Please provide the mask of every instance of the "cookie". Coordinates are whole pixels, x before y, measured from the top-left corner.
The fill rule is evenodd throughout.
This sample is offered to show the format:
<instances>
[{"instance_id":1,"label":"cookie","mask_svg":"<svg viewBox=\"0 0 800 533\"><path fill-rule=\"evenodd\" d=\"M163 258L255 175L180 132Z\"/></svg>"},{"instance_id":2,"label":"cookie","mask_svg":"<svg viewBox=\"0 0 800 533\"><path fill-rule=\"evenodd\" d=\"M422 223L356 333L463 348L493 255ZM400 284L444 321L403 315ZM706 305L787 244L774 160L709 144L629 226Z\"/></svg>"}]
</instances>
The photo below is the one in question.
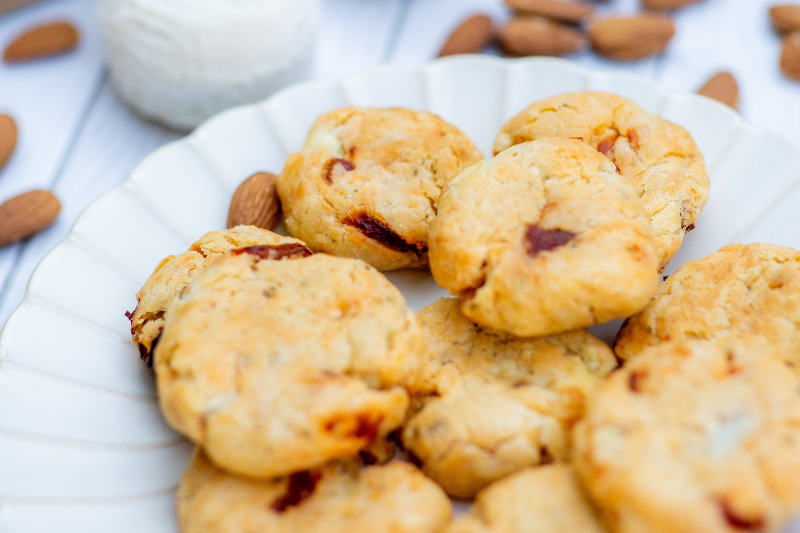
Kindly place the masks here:
<instances>
[{"instance_id":1,"label":"cookie","mask_svg":"<svg viewBox=\"0 0 800 533\"><path fill-rule=\"evenodd\" d=\"M409 456L451 496L467 499L492 482L529 466L568 459L569 430L583 414L585 398L617 364L612 352L606 345L584 330L536 339L520 339L505 333L487 330L473 324L459 313L456 299L443 298L416 313L422 327L426 351L407 385L423 407L404 424L402 442Z\"/></svg>"},{"instance_id":2,"label":"cookie","mask_svg":"<svg viewBox=\"0 0 800 533\"><path fill-rule=\"evenodd\" d=\"M662 284L653 300L642 312L626 321L615 340L615 351L620 358L629 359L646 347L670 340L695 339L724 340L733 336L757 336L770 343L778 354L796 373L800 374L800 291L800 252L789 248L769 244L730 245L704 258L690 262L679 269Z\"/></svg>"},{"instance_id":3,"label":"cookie","mask_svg":"<svg viewBox=\"0 0 800 533\"><path fill-rule=\"evenodd\" d=\"M542 336L575 329L634 314L647 304L658 287L658 258L649 220L634 190L615 171L614 166L597 151L576 140L545 139L517 145L463 172L445 188L431 232L430 267L437 282L462 300L462 312L474 322L521 336Z\"/></svg>"},{"instance_id":4,"label":"cookie","mask_svg":"<svg viewBox=\"0 0 800 533\"><path fill-rule=\"evenodd\" d=\"M722 346L705 341L676 341L649 348L628 363L600 386L587 407L586 416L575 428L573 463L612 533L740 533L744 531L779 531L800 507L800 389L793 374L778 361L755 351L745 344Z\"/></svg>"},{"instance_id":5,"label":"cookie","mask_svg":"<svg viewBox=\"0 0 800 533\"><path fill-rule=\"evenodd\" d=\"M439 487L407 462L393 462L385 466L374 466L359 470L356 464L346 462L330 464L317 469L298 472L278 479L258 481L234 476L214 467L199 449L193 457L178 489L177 502L178 519L182 533L297 533L370 533L381 532L404 533L438 533L447 525L451 515L451 503Z\"/></svg>"},{"instance_id":6,"label":"cookie","mask_svg":"<svg viewBox=\"0 0 800 533\"><path fill-rule=\"evenodd\" d=\"M572 468L563 464L526 469L493 484L479 493L469 513L456 519L444 533L606 533L586 498Z\"/></svg>"},{"instance_id":7,"label":"cookie","mask_svg":"<svg viewBox=\"0 0 800 533\"><path fill-rule=\"evenodd\" d=\"M691 136L685 129L654 114L648 113L629 100L612 94L597 92L581 92L557 96L536 102L507 122L496 139L494 150L498 153L514 145L544 137L579 138L605 155L615 163L620 173L638 193L653 226L661 269L665 267L678 249L685 234L693 228L708 198L710 186L703 157Z\"/></svg>"},{"instance_id":8,"label":"cookie","mask_svg":"<svg viewBox=\"0 0 800 533\"><path fill-rule=\"evenodd\" d=\"M159 340L163 329L164 315L175 299L182 295L192 280L196 277L215 259L231 249L251 246L266 245L275 249L275 259L298 256L310 255L310 251L299 240L278 235L270 231L251 226L239 226L228 230L209 232L191 246L187 252L177 256L170 256L162 260L137 294L137 306L132 313L127 314L131 322L131 332L133 340L138 345L141 357L148 365L152 367L152 351Z\"/></svg>"},{"instance_id":9,"label":"cookie","mask_svg":"<svg viewBox=\"0 0 800 533\"><path fill-rule=\"evenodd\" d=\"M282 261L265 260L248 249L236 250L216 260L191 285L188 292L167 311L163 336L154 354L158 391L163 413L173 427L204 447L212 461L231 472L257 478L275 477L321 465L330 460L350 457L401 425L408 405L408 393L397 384L406 379L422 350L420 328L399 291L376 270L361 261L337 258L322 254Z\"/></svg>"},{"instance_id":10,"label":"cookie","mask_svg":"<svg viewBox=\"0 0 800 533\"><path fill-rule=\"evenodd\" d=\"M430 226L437 213L438 202L443 186L466 168L482 159L480 152L465 135L436 115L403 109L385 109L348 107L322 115L314 123L302 151L289 156L278 182L278 188L289 232L305 241L312 250L339 256L361 259L381 270L426 266Z\"/></svg>"}]
</instances>

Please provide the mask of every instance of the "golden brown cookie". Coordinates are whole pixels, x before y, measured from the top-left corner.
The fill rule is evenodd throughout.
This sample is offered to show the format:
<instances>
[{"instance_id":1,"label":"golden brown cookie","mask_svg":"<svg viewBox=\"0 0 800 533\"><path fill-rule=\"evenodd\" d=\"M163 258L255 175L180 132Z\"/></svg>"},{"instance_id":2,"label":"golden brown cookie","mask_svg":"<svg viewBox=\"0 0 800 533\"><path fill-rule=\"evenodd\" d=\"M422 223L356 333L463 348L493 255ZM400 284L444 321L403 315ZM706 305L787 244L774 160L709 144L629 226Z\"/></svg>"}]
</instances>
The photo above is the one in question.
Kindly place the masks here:
<instances>
[{"instance_id":1,"label":"golden brown cookie","mask_svg":"<svg viewBox=\"0 0 800 533\"><path fill-rule=\"evenodd\" d=\"M566 331L632 315L644 307L658 288L658 260L650 222L633 188L617 174L612 164L594 149L579 141L564 139L545 139L517 145L463 172L445 188L431 232L430 247L431 270L437 282L461 300L462 312L474 322L521 336L542 336Z\"/></svg>"},{"instance_id":2,"label":"golden brown cookie","mask_svg":"<svg viewBox=\"0 0 800 533\"><path fill-rule=\"evenodd\" d=\"M228 471L252 477L267 478L315 467L330 460L350 457L402 424L408 404L407 392L397 384L405 380L420 356L422 347L419 326L400 293L378 271L361 261L337 258L322 254L282 261L265 260L246 249L233 251L215 261L191 285L189 291L167 311L163 335L155 352L155 367L162 410L172 426L205 448L211 460Z\"/></svg>"},{"instance_id":3,"label":"golden brown cookie","mask_svg":"<svg viewBox=\"0 0 800 533\"><path fill-rule=\"evenodd\" d=\"M282 478L259 481L234 476L215 468L198 448L178 489L177 508L181 531L185 533L348 533L439 533L451 517L451 503L439 487L407 462L393 462L384 466L373 466L361 470L352 462L333 463L317 469L298 472Z\"/></svg>"},{"instance_id":4,"label":"golden brown cookie","mask_svg":"<svg viewBox=\"0 0 800 533\"><path fill-rule=\"evenodd\" d=\"M528 466L564 460L568 457L568 434L573 424L582 417L586 397L607 374L616 367L616 360L608 347L585 330L535 339L520 339L505 333L483 329L473 324L459 313L456 299L443 298L418 312L417 316L422 326L426 352L407 385L423 407L404 424L402 440L408 454L451 495L458 498L470 498L488 484Z\"/></svg>"},{"instance_id":5,"label":"golden brown cookie","mask_svg":"<svg viewBox=\"0 0 800 533\"><path fill-rule=\"evenodd\" d=\"M278 189L290 233L304 240L312 250L340 256L362 259L381 270L426 266L430 225L437 213L438 202L443 186L466 168L482 159L482 155L463 133L434 114L403 109L385 109L348 107L322 115L314 123L302 151L289 156L278 183Z\"/></svg>"},{"instance_id":6,"label":"golden brown cookie","mask_svg":"<svg viewBox=\"0 0 800 533\"><path fill-rule=\"evenodd\" d=\"M543 137L561 137L581 139L611 159L639 195L653 226L661 269L665 267L678 249L686 232L693 228L708 198L710 186L703 158L690 134L683 128L645 111L629 100L616 95L599 92L581 92L552 97L532 104L504 125L495 143L495 154L505 150L511 146Z\"/></svg>"},{"instance_id":7,"label":"golden brown cookie","mask_svg":"<svg viewBox=\"0 0 800 533\"><path fill-rule=\"evenodd\" d=\"M642 312L626 321L616 338L615 351L620 358L629 359L647 347L670 340L695 339L724 340L733 336L759 337L773 346L775 351L796 373L800 373L800 252L789 248L768 244L729 245L707 257L690 262L679 269L662 284L653 300Z\"/></svg>"},{"instance_id":8,"label":"golden brown cookie","mask_svg":"<svg viewBox=\"0 0 800 533\"><path fill-rule=\"evenodd\" d=\"M649 348L628 363L598 388L587 408L586 416L575 428L573 462L610 531L617 533L740 533L744 531L778 532L800 508L800 389L793 374L778 361L743 344L723 346L705 341L676 341Z\"/></svg>"},{"instance_id":9,"label":"golden brown cookie","mask_svg":"<svg viewBox=\"0 0 800 533\"><path fill-rule=\"evenodd\" d=\"M130 314L132 340L138 345L141 357L148 365L152 367L152 352L154 347L158 342L164 325L164 315L173 302L183 294L191 281L199 275L212 261L231 249L261 245L271 247L275 259L299 256L310 255L310 252L300 240L278 235L270 231L251 226L240 226L227 230L209 232L191 246L188 251L177 256L170 256L162 260L137 294L137 307Z\"/></svg>"},{"instance_id":10,"label":"golden brown cookie","mask_svg":"<svg viewBox=\"0 0 800 533\"><path fill-rule=\"evenodd\" d=\"M469 513L454 520L445 533L606 533L583 492L576 475L571 467L565 464L558 464L534 468L528 468L491 485L479 493Z\"/></svg>"}]
</instances>

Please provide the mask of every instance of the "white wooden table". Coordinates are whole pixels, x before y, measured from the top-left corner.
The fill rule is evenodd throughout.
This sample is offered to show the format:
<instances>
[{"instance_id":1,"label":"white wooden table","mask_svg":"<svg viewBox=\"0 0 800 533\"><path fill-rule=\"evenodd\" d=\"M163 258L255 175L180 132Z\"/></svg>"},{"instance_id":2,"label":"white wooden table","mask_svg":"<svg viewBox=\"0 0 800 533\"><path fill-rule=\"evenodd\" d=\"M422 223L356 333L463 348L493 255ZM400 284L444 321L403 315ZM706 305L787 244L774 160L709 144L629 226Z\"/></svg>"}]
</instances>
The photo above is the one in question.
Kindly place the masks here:
<instances>
[{"instance_id":1,"label":"white wooden table","mask_svg":"<svg viewBox=\"0 0 800 533\"><path fill-rule=\"evenodd\" d=\"M44 255L64 238L77 217L92 200L122 182L134 166L147 154L180 135L139 119L122 106L109 86L104 68L104 54L95 17L95 0L52 0L0 16L0 48L23 29L39 22L59 18L73 20L84 35L79 49L70 55L26 64L0 66L0 111L14 115L20 127L20 140L15 156L0 174L0 202L31 188L51 188L64 204L56 224L27 242L0 249L0 326L19 303L32 271ZM783 80L778 67L780 43L769 27L767 8L779 0L708 0L676 13L677 33L664 55L630 64L607 62L587 52L571 58L590 67L624 69L656 80L675 90L694 91L712 74L722 69L733 71L742 86L742 113L748 121L779 134L800 146L800 84ZM324 12L314 76L320 78L340 78L385 62L420 63L431 60L454 25L472 12L488 12L500 22L509 15L501 0L323 0ZM631 13L638 10L638 0L614 0L597 8L600 13ZM753 187L758 187L760 176L753 175Z\"/></svg>"}]
</instances>

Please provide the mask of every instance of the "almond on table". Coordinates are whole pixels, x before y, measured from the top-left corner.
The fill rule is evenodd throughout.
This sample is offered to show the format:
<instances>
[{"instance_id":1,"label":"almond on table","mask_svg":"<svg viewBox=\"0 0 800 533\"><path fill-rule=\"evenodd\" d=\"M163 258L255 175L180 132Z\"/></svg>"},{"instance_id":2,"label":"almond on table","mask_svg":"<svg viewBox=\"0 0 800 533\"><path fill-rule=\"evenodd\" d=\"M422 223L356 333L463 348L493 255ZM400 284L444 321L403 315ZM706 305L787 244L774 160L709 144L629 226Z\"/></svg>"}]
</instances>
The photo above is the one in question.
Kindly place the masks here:
<instances>
[{"instance_id":1,"label":"almond on table","mask_svg":"<svg viewBox=\"0 0 800 533\"><path fill-rule=\"evenodd\" d=\"M18 135L18 129L16 123L13 118L5 114L0 114L0 171L12 156L16 146Z\"/></svg>"},{"instance_id":2,"label":"almond on table","mask_svg":"<svg viewBox=\"0 0 800 533\"><path fill-rule=\"evenodd\" d=\"M0 14L8 12L26 5L40 2L43 0L3 0L0 4Z\"/></svg>"},{"instance_id":3,"label":"almond on table","mask_svg":"<svg viewBox=\"0 0 800 533\"><path fill-rule=\"evenodd\" d=\"M60 211L60 202L51 192L42 190L34 190L19 195L0 205L0 246L5 246L26 238L50 226L56 219Z\"/></svg>"},{"instance_id":4,"label":"almond on table","mask_svg":"<svg viewBox=\"0 0 800 533\"><path fill-rule=\"evenodd\" d=\"M785 37L782 44L782 48L780 60L780 67L785 76L796 81L800 81L800 32L794 32Z\"/></svg>"},{"instance_id":5,"label":"almond on table","mask_svg":"<svg viewBox=\"0 0 800 533\"><path fill-rule=\"evenodd\" d=\"M540 17L517 17L508 22L500 31L500 40L503 50L509 54L519 56L541 55L552 56L562 56L582 50L587 46L587 40L582 32L572 27Z\"/></svg>"},{"instance_id":6,"label":"almond on table","mask_svg":"<svg viewBox=\"0 0 800 533\"><path fill-rule=\"evenodd\" d=\"M788 33L800 30L800 5L793 5L788 4L772 6L769 11L772 25L775 30L780 33Z\"/></svg>"},{"instance_id":7,"label":"almond on table","mask_svg":"<svg viewBox=\"0 0 800 533\"><path fill-rule=\"evenodd\" d=\"M469 17L462 22L449 36L439 52L438 57L460 54L476 53L489 44L495 36L495 31L494 26L491 20L487 15L481 14L477 14Z\"/></svg>"},{"instance_id":8,"label":"almond on table","mask_svg":"<svg viewBox=\"0 0 800 533\"><path fill-rule=\"evenodd\" d=\"M642 7L649 9L677 9L696 3L702 0L641 0Z\"/></svg>"},{"instance_id":9,"label":"almond on table","mask_svg":"<svg viewBox=\"0 0 800 533\"><path fill-rule=\"evenodd\" d=\"M712 77L698 90L698 94L717 100L726 105L736 110L739 110L739 88L736 80L730 72L719 72Z\"/></svg>"},{"instance_id":10,"label":"almond on table","mask_svg":"<svg viewBox=\"0 0 800 533\"><path fill-rule=\"evenodd\" d=\"M65 21L58 21L31 28L19 36L6 47L3 56L4 62L8 63L21 62L38 58L62 54L70 51L77 47L80 39L78 30L72 23Z\"/></svg>"},{"instance_id":11,"label":"almond on table","mask_svg":"<svg viewBox=\"0 0 800 533\"><path fill-rule=\"evenodd\" d=\"M592 14L593 8L588 4L571 1L551 0L506 0L506 3L509 7L522 14L540 16L567 22L579 23Z\"/></svg>"},{"instance_id":12,"label":"almond on table","mask_svg":"<svg viewBox=\"0 0 800 533\"><path fill-rule=\"evenodd\" d=\"M618 60L636 60L657 54L663 51L675 33L675 26L672 20L665 16L646 13L630 17L613 17L598 21L590 28L589 33L594 49L600 54Z\"/></svg>"}]
</instances>

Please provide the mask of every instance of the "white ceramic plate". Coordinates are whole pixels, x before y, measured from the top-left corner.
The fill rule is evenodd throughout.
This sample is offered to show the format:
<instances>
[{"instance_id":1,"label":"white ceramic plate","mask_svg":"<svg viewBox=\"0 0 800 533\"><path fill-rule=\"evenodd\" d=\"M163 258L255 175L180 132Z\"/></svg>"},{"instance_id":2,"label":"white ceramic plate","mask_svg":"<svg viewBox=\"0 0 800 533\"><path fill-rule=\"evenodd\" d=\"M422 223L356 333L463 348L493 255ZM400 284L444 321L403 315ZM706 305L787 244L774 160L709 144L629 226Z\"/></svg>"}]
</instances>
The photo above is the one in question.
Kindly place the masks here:
<instances>
[{"instance_id":1,"label":"white ceramic plate","mask_svg":"<svg viewBox=\"0 0 800 533\"><path fill-rule=\"evenodd\" d=\"M213 118L188 137L164 147L143 160L124 184L94 202L77 221L69 237L44 259L33 274L24 301L9 320L0 339L0 530L6 533L54 532L65 533L165 533L177 531L173 504L174 492L192 447L164 424L157 407L152 374L140 361L123 312L134 309L134 295L163 256L181 252L206 231L224 228L229 200L239 181L259 170L280 171L287 154L300 149L312 120L320 113L347 105L399 106L433 111L462 129L489 156L493 140L503 122L535 100L565 92L593 89L617 93L689 129L705 155L712 182L711 199L693 232L688 237L668 271L730 243L765 241L800 248L800 228L794 215L800 202L800 153L791 144L743 123L737 113L718 103L700 96L672 94L648 80L622 73L591 71L562 60L546 58L511 60L471 56L438 61L423 67L386 67L339 82L316 82L293 86L261 104L236 108ZM427 274L391 273L415 310L444 295ZM613 334L614 325L599 329L606 336Z\"/></svg>"}]
</instances>

